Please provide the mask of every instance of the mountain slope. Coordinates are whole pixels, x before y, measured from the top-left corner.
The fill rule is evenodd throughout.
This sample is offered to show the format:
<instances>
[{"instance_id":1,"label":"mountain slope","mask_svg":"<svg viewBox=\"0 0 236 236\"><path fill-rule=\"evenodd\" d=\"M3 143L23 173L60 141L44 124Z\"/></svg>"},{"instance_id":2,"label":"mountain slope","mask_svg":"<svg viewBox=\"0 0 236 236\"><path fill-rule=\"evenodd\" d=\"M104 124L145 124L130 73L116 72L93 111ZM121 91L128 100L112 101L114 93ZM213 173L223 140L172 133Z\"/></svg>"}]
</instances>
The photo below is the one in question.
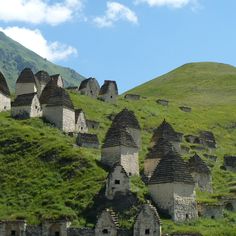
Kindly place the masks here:
<instances>
[{"instance_id":1,"label":"mountain slope","mask_svg":"<svg viewBox=\"0 0 236 236\"><path fill-rule=\"evenodd\" d=\"M81 148L74 146L75 138L64 135L58 130L40 119L16 120L9 117L9 113L0 113L0 219L26 218L30 223L38 223L46 218L59 218L68 217L75 226L94 226L95 220L89 218L86 213L94 204L93 200L104 186L107 173L101 166L99 161L101 156L100 150ZM236 183L236 173L221 169L224 154L236 155L235 147L236 143L236 106L232 100L233 96L226 85L222 85L218 79L211 94L217 93L213 90L221 86L221 94L225 94L225 99L231 103L221 105L215 101L211 103L207 100L203 100L207 106L202 106L198 99L201 93L197 96L193 96L191 101L192 113L186 113L179 110L178 105L188 100L183 100L182 94L177 91L175 87L162 85L163 97L167 97L172 101L167 108L157 104L155 92L150 97L142 98L138 101L129 101L120 96L116 104L108 104L70 91L70 95L76 108L82 108L86 115L87 119L100 121L100 126L98 130L89 130L93 133L97 133L101 144L111 123L110 115L118 112L125 107L134 111L140 123L142 130L142 149L140 153L140 169L143 170L143 162L149 147L153 129L160 125L164 118L173 125L175 130L184 134L198 135L200 130L209 130L214 133L217 144L217 150L206 149L197 151L210 168L212 173L214 194L197 192L197 200L200 202L217 203L221 196L235 197ZM176 224L169 220L162 217L163 234L175 232L199 232L206 236L236 235L236 212L225 211L223 219L208 219L202 218L198 220ZM138 210L137 204L132 209L118 213L121 226L132 227L133 221ZM139 176L131 180L132 192L138 196L141 202L147 195L147 189L142 183ZM186 160L195 153L196 149L191 149L191 144L184 141L182 145L191 151L182 157ZM185 84L180 81L178 85L188 91L192 83ZM215 162L208 158L204 154L213 155L217 157ZM211 80L206 78L205 83L213 84ZM205 70L198 70L198 74L203 74ZM231 86L232 92L236 90L236 86ZM92 215L96 216L99 212L94 211ZM183 78L184 74L179 73L179 77ZM104 207L100 201L98 207ZM146 95L151 93L146 89ZM187 96L192 96L190 91ZM221 73L212 72L216 75Z\"/></svg>"},{"instance_id":2,"label":"mountain slope","mask_svg":"<svg viewBox=\"0 0 236 236\"><path fill-rule=\"evenodd\" d=\"M40 70L44 70L51 74L61 74L65 81L65 85L68 86L79 85L80 81L85 78L79 74L75 71L69 68L62 67L52 63L43 58L38 55L5 35L4 33L0 32L0 69L5 76L12 91L15 85L15 82L20 72L26 67L28 67L32 69L34 73Z\"/></svg>"},{"instance_id":3,"label":"mountain slope","mask_svg":"<svg viewBox=\"0 0 236 236\"><path fill-rule=\"evenodd\" d=\"M166 74L154 79L131 90L126 93L136 93L144 96L148 96L168 99L182 102L190 105L194 104L203 105L216 105L222 104L235 103L236 101L235 91L236 87L236 68L232 66L224 64L219 63L205 62L200 63L192 63L184 65Z\"/></svg>"}]
</instances>

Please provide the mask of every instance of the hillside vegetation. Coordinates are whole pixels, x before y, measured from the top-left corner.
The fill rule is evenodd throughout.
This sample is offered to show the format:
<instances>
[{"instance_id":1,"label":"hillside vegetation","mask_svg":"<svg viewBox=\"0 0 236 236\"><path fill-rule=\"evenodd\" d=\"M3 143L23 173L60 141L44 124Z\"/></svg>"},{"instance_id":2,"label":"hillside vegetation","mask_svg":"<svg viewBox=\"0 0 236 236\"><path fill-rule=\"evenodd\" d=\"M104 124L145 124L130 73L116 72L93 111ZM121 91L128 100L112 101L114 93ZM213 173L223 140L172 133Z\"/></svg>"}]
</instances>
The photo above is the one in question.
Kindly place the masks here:
<instances>
[{"instance_id":1,"label":"hillside vegetation","mask_svg":"<svg viewBox=\"0 0 236 236\"><path fill-rule=\"evenodd\" d=\"M8 82L10 89L13 90L15 86L15 82L18 77L20 72L26 67L31 68L34 73L40 70L44 70L50 74L61 74L65 81L66 86L75 86L80 84L80 82L85 78L72 69L59 66L41 57L35 53L8 37L0 31L0 70L5 76Z\"/></svg>"},{"instance_id":2,"label":"hillside vegetation","mask_svg":"<svg viewBox=\"0 0 236 236\"><path fill-rule=\"evenodd\" d=\"M94 198L104 185L107 172L99 165L100 155L100 150L85 149L75 146L75 138L64 135L57 129L39 119L33 119L18 121L9 117L9 113L0 113L0 120L0 196L0 219L26 217L30 223L37 223L46 218L57 218L66 217L72 220L73 224L79 226L92 226L95 222L87 218L86 209L92 207ZM108 115L117 113L125 107L134 111L142 127L142 141L143 145L140 155L141 171L143 167L143 161L148 150L153 129L161 124L164 118L173 125L176 131L186 134L198 134L200 130L211 130L215 135L218 147L215 151L203 150L198 152L212 169L214 194L207 194L198 192L197 199L202 202L217 202L221 196L235 196L236 182L236 174L221 169L224 154L236 155L236 109L234 95L236 88L236 72L234 67L219 64L207 63L186 65L160 78L130 91L147 97L137 101L125 101L121 95L116 105L109 104L71 92L70 94L75 106L83 109L88 119L100 121L100 129L90 131L98 134L101 143L111 122ZM236 229L236 213L226 211L223 219L214 220L202 218L196 221L176 224L169 220L163 219L163 233L169 233L174 231L189 232L200 232L204 235L235 235ZM147 190L139 178L132 178L132 190L142 204L144 196L148 197ZM137 210L136 206L129 212L119 215L121 225L131 227L134 215ZM156 103L157 98L165 98L171 101L167 108ZM179 110L178 106L184 104L192 107L192 113L186 113ZM218 161L214 162L203 157L205 153L217 156ZM186 159L194 153L194 149L182 157ZM197 89L192 97L191 90L194 86ZM209 74L204 70L209 67L219 69L208 69ZM184 146L189 147L188 143L182 142ZM190 74L194 81L187 78ZM221 65L226 75L220 69ZM201 91L210 91L205 93Z\"/></svg>"},{"instance_id":3,"label":"hillside vegetation","mask_svg":"<svg viewBox=\"0 0 236 236\"><path fill-rule=\"evenodd\" d=\"M154 79L129 91L130 92L150 97L156 97L170 99L174 101L182 103L180 104L197 105L205 106L210 105L225 105L231 103L236 103L235 89L236 87L236 68L230 65L209 62L195 63L186 64L164 75Z\"/></svg>"}]
</instances>

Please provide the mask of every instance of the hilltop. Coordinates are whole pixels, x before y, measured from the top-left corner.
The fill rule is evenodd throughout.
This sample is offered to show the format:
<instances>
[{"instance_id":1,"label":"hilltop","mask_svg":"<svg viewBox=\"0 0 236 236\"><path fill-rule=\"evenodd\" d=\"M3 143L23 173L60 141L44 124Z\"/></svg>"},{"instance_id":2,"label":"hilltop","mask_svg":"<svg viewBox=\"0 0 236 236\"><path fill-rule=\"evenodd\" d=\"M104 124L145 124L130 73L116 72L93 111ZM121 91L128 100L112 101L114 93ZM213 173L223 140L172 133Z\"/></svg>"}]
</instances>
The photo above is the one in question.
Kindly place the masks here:
<instances>
[{"instance_id":1,"label":"hilltop","mask_svg":"<svg viewBox=\"0 0 236 236\"><path fill-rule=\"evenodd\" d=\"M28 49L22 46L22 45L8 37L2 32L0 32L0 70L5 76L8 82L10 89L13 90L15 85L15 82L19 75L22 70L26 67L31 68L34 73L40 70L44 70L51 74L61 74L64 79L66 86L78 86L84 77L72 69L60 66L57 65L41 57L35 53Z\"/></svg>"},{"instance_id":2,"label":"hilltop","mask_svg":"<svg viewBox=\"0 0 236 236\"><path fill-rule=\"evenodd\" d=\"M236 67L227 64L208 62L203 62L199 63L192 63L186 64L170 72L141 85L127 92L128 93L136 93L143 96L164 98L191 105L222 105L236 102L235 94L236 80Z\"/></svg>"},{"instance_id":3,"label":"hilltop","mask_svg":"<svg viewBox=\"0 0 236 236\"><path fill-rule=\"evenodd\" d=\"M0 219L26 218L31 223L38 223L43 219L52 218L56 219L66 217L72 220L74 226L92 226L95 222L88 219L86 215L86 209L92 206L94 197L104 186L107 173L100 165L100 150L94 150L75 147L75 137L67 136L40 119L16 120L10 118L9 113L0 113L0 165L1 169L0 182L1 193L0 202ZM198 152L210 167L213 175L213 184L214 194L197 192L197 201L202 202L217 202L221 196L235 196L236 174L229 171L221 170L224 154L235 155L236 135L236 108L233 96L236 90L236 73L234 68L226 65L207 63L208 71L204 71L205 63L189 64L175 70L168 81L166 76L161 82L154 80L129 92L140 94L144 97L137 101L129 101L120 96L116 104L108 104L70 91L70 95L76 108L82 108L88 119L100 121L100 129L91 131L98 134L101 143L104 138L105 134L111 124L110 115L117 113L125 107L134 111L140 123L142 130L142 149L140 153L140 160L141 170L143 170L143 161L147 153L153 129L160 125L164 118L173 125L176 131L186 134L198 134L200 130L210 130L214 133L218 147L214 150L202 150ZM163 233L170 233L176 231L187 232L200 232L206 235L234 235L236 219L235 213L225 211L224 219L200 219L196 221L176 224L169 220L163 219ZM132 190L142 203L148 191L139 178L132 178ZM121 225L131 227L134 215L137 210L135 206L131 213L129 212L119 215ZM171 101L169 106L165 107L156 103L157 98L165 98ZM178 107L183 104L191 106L192 112L188 113L182 112ZM197 85L188 79L190 68L194 68L196 75L191 77L195 79ZM207 159L202 154L208 154L217 156L216 162ZM191 97L191 90L193 86L198 87L195 95ZM194 154L195 150L190 150L190 153L183 155L184 159ZM225 75L219 68L217 73L215 66L225 67ZM189 147L189 143L183 142L184 147ZM202 93L207 88L209 92ZM212 70L208 65L213 65ZM200 97L203 102L198 102ZM178 76L173 74L178 72ZM210 74L214 75L206 78Z\"/></svg>"}]
</instances>

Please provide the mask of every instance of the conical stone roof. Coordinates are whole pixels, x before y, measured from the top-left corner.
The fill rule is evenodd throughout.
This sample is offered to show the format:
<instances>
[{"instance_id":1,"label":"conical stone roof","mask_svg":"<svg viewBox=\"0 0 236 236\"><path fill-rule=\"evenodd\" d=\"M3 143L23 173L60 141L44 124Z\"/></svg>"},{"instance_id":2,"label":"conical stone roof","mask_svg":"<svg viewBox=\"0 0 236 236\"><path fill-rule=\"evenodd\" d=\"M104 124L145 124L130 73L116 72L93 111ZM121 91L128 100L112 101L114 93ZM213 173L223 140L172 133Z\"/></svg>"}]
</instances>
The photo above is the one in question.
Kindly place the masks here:
<instances>
[{"instance_id":1,"label":"conical stone roof","mask_svg":"<svg viewBox=\"0 0 236 236\"><path fill-rule=\"evenodd\" d=\"M194 182L189 170L186 164L182 159L177 152L173 151L167 154L164 158L162 158L154 171L149 181L149 185L154 184L174 183L175 182L190 184L194 184Z\"/></svg>"},{"instance_id":2,"label":"conical stone roof","mask_svg":"<svg viewBox=\"0 0 236 236\"><path fill-rule=\"evenodd\" d=\"M157 143L160 138L164 138L170 141L173 141L180 142L182 138L182 134L176 132L170 124L164 120L160 126L155 130L152 138L152 142Z\"/></svg>"},{"instance_id":3,"label":"conical stone roof","mask_svg":"<svg viewBox=\"0 0 236 236\"><path fill-rule=\"evenodd\" d=\"M138 121L133 111L131 111L126 108L124 109L116 115L113 121L113 123L117 123L119 125L130 128L139 129L139 130L141 129Z\"/></svg>"},{"instance_id":4,"label":"conical stone roof","mask_svg":"<svg viewBox=\"0 0 236 236\"><path fill-rule=\"evenodd\" d=\"M50 78L49 74L45 71L41 70L42 71L38 71L35 75L35 76L39 82L39 83L43 84L47 84L50 80Z\"/></svg>"},{"instance_id":5,"label":"conical stone roof","mask_svg":"<svg viewBox=\"0 0 236 236\"><path fill-rule=\"evenodd\" d=\"M168 152L170 152L174 150L174 146L166 139L162 138L160 138L156 144L152 147L150 148L148 153L146 157L146 159L152 159L161 158L165 156Z\"/></svg>"},{"instance_id":6,"label":"conical stone roof","mask_svg":"<svg viewBox=\"0 0 236 236\"><path fill-rule=\"evenodd\" d=\"M190 158L188 162L188 166L191 172L203 173L210 174L210 170L204 161L195 153L195 155Z\"/></svg>"},{"instance_id":7,"label":"conical stone roof","mask_svg":"<svg viewBox=\"0 0 236 236\"><path fill-rule=\"evenodd\" d=\"M27 68L23 69L18 78L16 82L17 83L36 83L35 81L35 77L31 69L30 68Z\"/></svg>"},{"instance_id":8,"label":"conical stone roof","mask_svg":"<svg viewBox=\"0 0 236 236\"><path fill-rule=\"evenodd\" d=\"M109 129L106 135L104 143L102 147L105 148L109 147L122 146L137 148L138 148L135 142L130 134L126 131L125 127L119 126L121 125L112 124L112 125Z\"/></svg>"}]
</instances>

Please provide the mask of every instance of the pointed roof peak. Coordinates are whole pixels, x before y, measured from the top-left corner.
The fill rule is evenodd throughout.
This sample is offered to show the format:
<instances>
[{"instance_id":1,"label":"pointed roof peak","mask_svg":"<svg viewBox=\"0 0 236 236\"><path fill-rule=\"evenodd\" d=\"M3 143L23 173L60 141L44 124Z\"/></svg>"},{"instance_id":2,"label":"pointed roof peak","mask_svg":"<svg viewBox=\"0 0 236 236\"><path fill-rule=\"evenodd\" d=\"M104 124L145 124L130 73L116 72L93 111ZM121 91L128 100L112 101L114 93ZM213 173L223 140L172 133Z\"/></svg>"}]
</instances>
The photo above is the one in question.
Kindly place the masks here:
<instances>
[{"instance_id":1,"label":"pointed roof peak","mask_svg":"<svg viewBox=\"0 0 236 236\"><path fill-rule=\"evenodd\" d=\"M21 72L16 82L17 83L36 83L34 74L33 73L31 69L29 68L24 68Z\"/></svg>"},{"instance_id":2,"label":"pointed roof peak","mask_svg":"<svg viewBox=\"0 0 236 236\"><path fill-rule=\"evenodd\" d=\"M134 112L126 108L125 108L119 112L115 117L113 121L113 124L119 125L128 128L141 129L138 121L136 117Z\"/></svg>"},{"instance_id":3,"label":"pointed roof peak","mask_svg":"<svg viewBox=\"0 0 236 236\"><path fill-rule=\"evenodd\" d=\"M153 174L150 179L149 184L157 184L172 183L177 182L189 184L194 184L193 178L192 177L188 169L186 164L180 156L176 151L172 151L168 153L160 160L160 161L153 173Z\"/></svg>"},{"instance_id":4,"label":"pointed roof peak","mask_svg":"<svg viewBox=\"0 0 236 236\"><path fill-rule=\"evenodd\" d=\"M161 137L158 141L154 146L150 148L146 158L148 159L152 159L161 158L163 157L170 152L175 151L176 151L174 147L170 141L166 139Z\"/></svg>"},{"instance_id":5,"label":"pointed roof peak","mask_svg":"<svg viewBox=\"0 0 236 236\"><path fill-rule=\"evenodd\" d=\"M210 170L207 165L197 153L195 151L195 154L191 157L190 158L188 161L188 166L191 172L204 173L210 174Z\"/></svg>"},{"instance_id":6,"label":"pointed roof peak","mask_svg":"<svg viewBox=\"0 0 236 236\"><path fill-rule=\"evenodd\" d=\"M4 95L9 97L10 95L10 91L5 78L1 71L0 72L0 92L4 94Z\"/></svg>"},{"instance_id":7,"label":"pointed roof peak","mask_svg":"<svg viewBox=\"0 0 236 236\"><path fill-rule=\"evenodd\" d=\"M122 126L115 123L114 122L107 132L104 143L102 147L104 148L108 147L123 146L129 147L138 148L135 142L129 132Z\"/></svg>"}]
</instances>

